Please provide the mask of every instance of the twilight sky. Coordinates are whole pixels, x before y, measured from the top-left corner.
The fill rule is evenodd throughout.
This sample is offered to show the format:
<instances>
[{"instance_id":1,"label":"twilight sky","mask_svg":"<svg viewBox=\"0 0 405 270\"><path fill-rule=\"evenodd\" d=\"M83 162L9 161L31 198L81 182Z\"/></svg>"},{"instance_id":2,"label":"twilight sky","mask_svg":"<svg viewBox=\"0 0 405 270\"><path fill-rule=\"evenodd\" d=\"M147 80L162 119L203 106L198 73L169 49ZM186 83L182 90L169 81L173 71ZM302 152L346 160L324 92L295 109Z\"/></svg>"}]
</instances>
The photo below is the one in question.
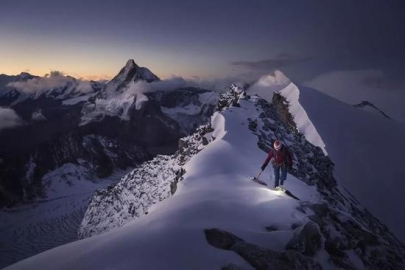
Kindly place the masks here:
<instances>
[{"instance_id":1,"label":"twilight sky","mask_svg":"<svg viewBox=\"0 0 405 270\"><path fill-rule=\"evenodd\" d=\"M324 72L337 70L378 69L397 78L402 78L405 62L405 1L377 0L368 1L352 0L327 1L323 0L287 1L253 0L208 0L200 1L172 0L68 0L2 0L0 4L0 73L15 74L25 71L41 76L55 69L76 77L95 78L112 78L130 57L140 65L148 67L159 76L165 78L175 75L191 78L196 76L200 78L236 76L242 74L260 74L276 68L285 69L294 80L305 81Z\"/></svg>"}]
</instances>

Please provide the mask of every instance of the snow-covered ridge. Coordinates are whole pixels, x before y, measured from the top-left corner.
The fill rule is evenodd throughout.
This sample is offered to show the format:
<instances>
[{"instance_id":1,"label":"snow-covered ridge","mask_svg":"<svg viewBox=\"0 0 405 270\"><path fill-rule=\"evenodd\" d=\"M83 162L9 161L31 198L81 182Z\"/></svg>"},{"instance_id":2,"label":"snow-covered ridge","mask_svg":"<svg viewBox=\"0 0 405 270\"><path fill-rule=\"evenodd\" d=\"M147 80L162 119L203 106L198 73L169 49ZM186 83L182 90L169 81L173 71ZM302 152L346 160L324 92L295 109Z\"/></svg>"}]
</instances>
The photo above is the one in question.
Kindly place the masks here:
<instances>
[{"instance_id":1,"label":"snow-covered ridge","mask_svg":"<svg viewBox=\"0 0 405 270\"><path fill-rule=\"evenodd\" d=\"M327 154L326 147L321 137L312 123L304 109L299 102L300 91L298 87L292 82L280 71L275 71L274 75L268 75L264 76L248 89L248 93L256 94L270 102L273 100L273 93L279 93L285 98L288 103L289 111L293 117L297 129L312 144L321 148L325 154Z\"/></svg>"},{"instance_id":2,"label":"snow-covered ridge","mask_svg":"<svg viewBox=\"0 0 405 270\"><path fill-rule=\"evenodd\" d=\"M325 154L327 155L326 146L321 137L317 131L315 127L309 118L305 110L299 102L300 91L296 85L290 82L285 88L280 91L281 95L285 97L288 103L289 110L291 114L294 118L298 131L305 136L306 140L316 146L320 147Z\"/></svg>"}]
</instances>

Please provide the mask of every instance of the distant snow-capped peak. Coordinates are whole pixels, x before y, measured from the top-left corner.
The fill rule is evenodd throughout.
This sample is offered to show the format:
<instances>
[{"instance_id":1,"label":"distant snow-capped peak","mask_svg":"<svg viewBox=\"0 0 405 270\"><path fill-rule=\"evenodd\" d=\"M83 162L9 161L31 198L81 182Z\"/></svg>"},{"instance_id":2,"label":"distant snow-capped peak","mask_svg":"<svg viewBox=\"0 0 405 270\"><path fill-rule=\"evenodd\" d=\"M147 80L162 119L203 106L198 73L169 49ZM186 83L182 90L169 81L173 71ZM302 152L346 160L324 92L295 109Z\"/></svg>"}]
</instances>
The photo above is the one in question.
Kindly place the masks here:
<instances>
[{"instance_id":1,"label":"distant snow-capped peak","mask_svg":"<svg viewBox=\"0 0 405 270\"><path fill-rule=\"evenodd\" d=\"M126 64L124 68L122 69L118 75L119 77L122 71L126 76L124 77L130 76L132 75L133 81L143 80L149 82L155 81L159 81L160 79L147 68L138 66L133 59L129 59ZM134 74L130 74L134 72L136 72Z\"/></svg>"},{"instance_id":2,"label":"distant snow-capped peak","mask_svg":"<svg viewBox=\"0 0 405 270\"><path fill-rule=\"evenodd\" d=\"M127 89L132 82L144 81L149 82L159 81L160 79L148 69L143 67L138 66L133 59L129 59L126 64L120 71L111 81L107 83L103 90L97 95L97 98L107 99L109 97L113 95L117 92L121 93Z\"/></svg>"}]
</instances>

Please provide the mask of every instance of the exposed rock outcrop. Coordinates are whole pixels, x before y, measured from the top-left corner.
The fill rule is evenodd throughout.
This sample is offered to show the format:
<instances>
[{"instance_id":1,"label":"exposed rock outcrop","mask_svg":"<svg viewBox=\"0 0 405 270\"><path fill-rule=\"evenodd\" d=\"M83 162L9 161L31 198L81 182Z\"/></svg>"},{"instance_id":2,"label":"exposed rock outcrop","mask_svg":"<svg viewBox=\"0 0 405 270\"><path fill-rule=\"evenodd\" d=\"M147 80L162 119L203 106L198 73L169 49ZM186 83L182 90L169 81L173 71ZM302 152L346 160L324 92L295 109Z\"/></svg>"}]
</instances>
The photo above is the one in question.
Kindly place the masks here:
<instances>
[{"instance_id":1,"label":"exposed rock outcrop","mask_svg":"<svg viewBox=\"0 0 405 270\"><path fill-rule=\"evenodd\" d=\"M309 257L302 256L300 253L293 251L278 252L245 242L244 240L228 232L214 228L212 229L206 229L204 232L208 243L216 248L233 251L238 254L248 262L256 269L309 269L322 269L320 265Z\"/></svg>"},{"instance_id":2,"label":"exposed rock outcrop","mask_svg":"<svg viewBox=\"0 0 405 270\"><path fill-rule=\"evenodd\" d=\"M391 119L388 115L381 110L372 103L368 101L363 101L358 104L352 105L357 108L362 108L367 109L365 108L370 108L376 112L380 114L386 118Z\"/></svg>"}]
</instances>

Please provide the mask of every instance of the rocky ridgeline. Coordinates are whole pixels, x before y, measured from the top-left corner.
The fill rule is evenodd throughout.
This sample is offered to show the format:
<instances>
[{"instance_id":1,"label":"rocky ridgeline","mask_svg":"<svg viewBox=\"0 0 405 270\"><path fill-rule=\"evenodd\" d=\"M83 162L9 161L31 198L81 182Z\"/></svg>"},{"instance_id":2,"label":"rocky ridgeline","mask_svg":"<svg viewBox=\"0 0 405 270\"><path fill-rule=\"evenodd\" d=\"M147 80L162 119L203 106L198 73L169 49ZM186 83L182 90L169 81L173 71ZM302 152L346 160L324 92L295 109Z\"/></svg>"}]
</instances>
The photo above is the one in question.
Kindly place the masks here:
<instances>
[{"instance_id":1,"label":"rocky ridgeline","mask_svg":"<svg viewBox=\"0 0 405 270\"><path fill-rule=\"evenodd\" d=\"M301 254L298 252L288 250L283 252L277 252L269 249L263 248L253 244L245 242L244 240L228 232L217 229L205 229L205 235L208 243L213 246L220 249L234 251L247 261L256 269L261 269L265 270L269 269L286 270L295 269L299 270L303 269L314 270L323 269L320 265L309 257ZM230 264L221 268L224 270L237 270L241 268L233 264Z\"/></svg>"},{"instance_id":2,"label":"rocky ridgeline","mask_svg":"<svg viewBox=\"0 0 405 270\"><path fill-rule=\"evenodd\" d=\"M208 243L215 247L236 252L257 269L322 269L316 261L316 254L323 249L329 254L329 260L338 267L345 269L357 269L353 256L347 255L354 252L367 269L404 269L405 247L388 229L366 209L359 204L357 200L346 191L338 187L334 175L334 165L330 158L324 155L322 150L308 142L303 135L299 133L288 109L289 104L284 97L276 93L271 103L259 98L255 100L258 108L262 111L257 119L250 119L249 128L258 138L258 147L267 153L275 139L282 140L291 150L294 155L293 159L294 165L290 173L309 185L315 185L322 198L321 202L315 203L301 201L298 210L307 215L307 222L300 224L294 224L291 228L295 232L294 236L285 247L286 251L282 252L277 252L248 243L234 235L219 229L208 228L205 232ZM236 89L233 89L226 94L227 100L222 100L223 108L230 105L238 106L238 99L251 99L248 95ZM269 233L280 230L279 225L271 224L265 228ZM228 265L222 269L239 269L234 265Z\"/></svg>"},{"instance_id":3,"label":"rocky ridgeline","mask_svg":"<svg viewBox=\"0 0 405 270\"><path fill-rule=\"evenodd\" d=\"M100 234L123 225L135 218L148 214L148 209L153 205L171 196L176 192L178 182L182 180L185 170L182 166L194 155L203 149L210 141L214 139L211 135L212 129L210 125L206 125L199 128L193 135L180 139L179 144L179 149L175 154L170 156L164 155L158 155L152 160L144 163L121 179L120 182L103 190L98 190L92 199L86 212L78 232L80 238L84 238Z\"/></svg>"}]
</instances>

